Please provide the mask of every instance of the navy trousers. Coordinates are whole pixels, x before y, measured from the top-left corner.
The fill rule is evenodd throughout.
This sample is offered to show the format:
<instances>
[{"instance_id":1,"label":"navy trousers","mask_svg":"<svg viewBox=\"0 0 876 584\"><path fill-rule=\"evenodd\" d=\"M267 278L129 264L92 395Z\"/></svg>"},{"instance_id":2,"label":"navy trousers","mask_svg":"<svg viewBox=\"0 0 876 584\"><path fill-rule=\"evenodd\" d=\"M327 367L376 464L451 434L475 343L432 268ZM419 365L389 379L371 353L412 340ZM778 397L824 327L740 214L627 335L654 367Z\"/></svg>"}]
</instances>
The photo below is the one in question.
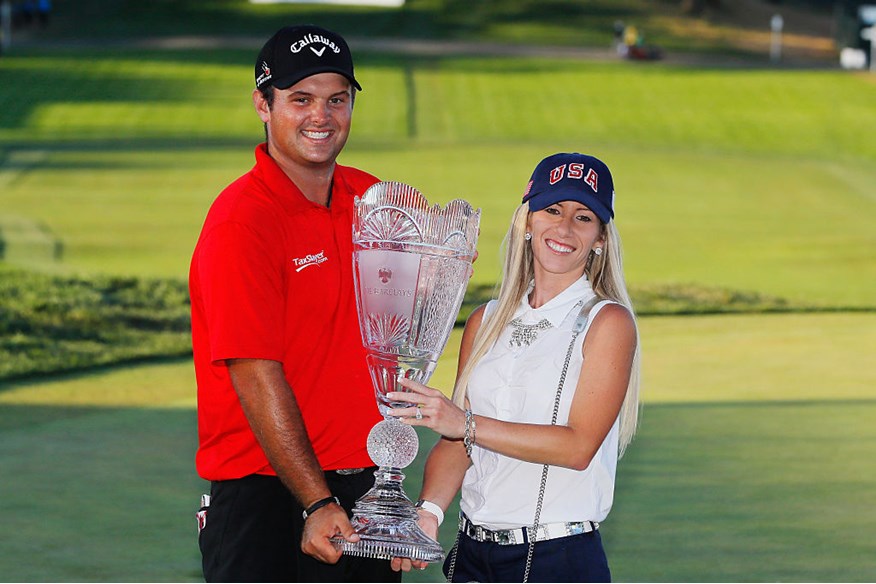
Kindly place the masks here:
<instances>
[{"instance_id":1,"label":"navy trousers","mask_svg":"<svg viewBox=\"0 0 876 584\"><path fill-rule=\"evenodd\" d=\"M611 582L611 577L599 530L592 532L535 543L528 582ZM529 544L505 545L489 542L480 542L460 533L453 578L453 582L523 582ZM446 576L453 554L452 549L444 563L444 571Z\"/></svg>"}]
</instances>

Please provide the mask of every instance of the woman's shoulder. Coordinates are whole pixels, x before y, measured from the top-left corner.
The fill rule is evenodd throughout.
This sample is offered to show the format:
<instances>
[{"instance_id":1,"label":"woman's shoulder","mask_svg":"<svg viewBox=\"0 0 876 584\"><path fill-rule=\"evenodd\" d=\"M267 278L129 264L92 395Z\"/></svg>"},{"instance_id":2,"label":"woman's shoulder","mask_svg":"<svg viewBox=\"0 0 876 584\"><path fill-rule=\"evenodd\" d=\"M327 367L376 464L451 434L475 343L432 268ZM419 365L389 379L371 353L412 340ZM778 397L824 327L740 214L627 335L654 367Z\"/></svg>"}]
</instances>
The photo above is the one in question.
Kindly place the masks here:
<instances>
[{"instance_id":1,"label":"woman's shoulder","mask_svg":"<svg viewBox=\"0 0 876 584\"><path fill-rule=\"evenodd\" d=\"M490 301L477 307L471 312L466 321L466 328L472 327L479 328L489 311L494 310L496 300L490 300Z\"/></svg>"},{"instance_id":2,"label":"woman's shoulder","mask_svg":"<svg viewBox=\"0 0 876 584\"><path fill-rule=\"evenodd\" d=\"M596 313L592 315L592 322L590 328L590 336L607 336L617 339L630 339L635 341L636 335L636 324L634 315L627 307L617 302L608 300L599 302L594 308Z\"/></svg>"},{"instance_id":3,"label":"woman's shoulder","mask_svg":"<svg viewBox=\"0 0 876 584\"><path fill-rule=\"evenodd\" d=\"M484 304L478 307L478 309L481 309L484 317L488 316L494 313L499 307L499 303L497 299L492 299Z\"/></svg>"},{"instance_id":4,"label":"woman's shoulder","mask_svg":"<svg viewBox=\"0 0 876 584\"><path fill-rule=\"evenodd\" d=\"M466 321L463 333L464 338L473 339L485 320L487 313L495 302L495 300L492 300L487 303L479 306L474 309L467 318Z\"/></svg>"},{"instance_id":5,"label":"woman's shoulder","mask_svg":"<svg viewBox=\"0 0 876 584\"><path fill-rule=\"evenodd\" d=\"M613 313L626 314L632 316L631 310L619 301L607 298L597 296L592 298L588 303L591 307L591 314L595 315L602 312L609 313Z\"/></svg>"}]
</instances>

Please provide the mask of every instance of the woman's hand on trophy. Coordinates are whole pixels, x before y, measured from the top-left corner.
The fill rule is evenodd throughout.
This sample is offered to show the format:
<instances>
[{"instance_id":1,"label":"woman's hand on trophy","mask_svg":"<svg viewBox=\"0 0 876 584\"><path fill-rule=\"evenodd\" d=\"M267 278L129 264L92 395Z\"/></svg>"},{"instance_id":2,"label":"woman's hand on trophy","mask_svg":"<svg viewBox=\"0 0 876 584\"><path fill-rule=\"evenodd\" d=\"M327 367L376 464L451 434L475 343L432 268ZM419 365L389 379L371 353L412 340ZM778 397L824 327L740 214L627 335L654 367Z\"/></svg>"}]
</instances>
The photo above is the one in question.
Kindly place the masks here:
<instances>
[{"instance_id":1,"label":"woman's hand on trophy","mask_svg":"<svg viewBox=\"0 0 876 584\"><path fill-rule=\"evenodd\" d=\"M451 401L440 391L426 386L410 379L404 378L398 381L399 385L407 388L408 392L393 392L386 394L390 400L398 402L410 402L416 404L410 407L390 409L389 414L400 419L404 423L415 426L425 426L450 439L462 439L465 429L465 412Z\"/></svg>"},{"instance_id":2,"label":"woman's hand on trophy","mask_svg":"<svg viewBox=\"0 0 876 584\"><path fill-rule=\"evenodd\" d=\"M438 541L438 527L439 529L438 519L435 515L421 508L418 508L418 525L424 533L434 540ZM424 570L428 567L428 562L406 558L393 558L391 561L391 568L395 571L409 572L413 569L420 570Z\"/></svg>"}]
</instances>

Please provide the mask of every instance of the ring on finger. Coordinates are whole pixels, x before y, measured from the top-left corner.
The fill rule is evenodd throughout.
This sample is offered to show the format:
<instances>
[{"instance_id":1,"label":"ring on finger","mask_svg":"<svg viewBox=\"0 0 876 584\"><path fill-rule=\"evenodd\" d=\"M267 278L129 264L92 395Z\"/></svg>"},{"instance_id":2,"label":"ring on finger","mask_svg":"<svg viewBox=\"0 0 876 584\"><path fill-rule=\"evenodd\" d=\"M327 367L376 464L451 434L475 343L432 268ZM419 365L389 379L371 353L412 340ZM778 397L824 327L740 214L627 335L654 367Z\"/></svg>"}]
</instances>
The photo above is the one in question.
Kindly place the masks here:
<instances>
[{"instance_id":1,"label":"ring on finger","mask_svg":"<svg viewBox=\"0 0 876 584\"><path fill-rule=\"evenodd\" d=\"M420 420L424 417L423 416L421 409L421 404L417 404L416 409L415 419Z\"/></svg>"}]
</instances>

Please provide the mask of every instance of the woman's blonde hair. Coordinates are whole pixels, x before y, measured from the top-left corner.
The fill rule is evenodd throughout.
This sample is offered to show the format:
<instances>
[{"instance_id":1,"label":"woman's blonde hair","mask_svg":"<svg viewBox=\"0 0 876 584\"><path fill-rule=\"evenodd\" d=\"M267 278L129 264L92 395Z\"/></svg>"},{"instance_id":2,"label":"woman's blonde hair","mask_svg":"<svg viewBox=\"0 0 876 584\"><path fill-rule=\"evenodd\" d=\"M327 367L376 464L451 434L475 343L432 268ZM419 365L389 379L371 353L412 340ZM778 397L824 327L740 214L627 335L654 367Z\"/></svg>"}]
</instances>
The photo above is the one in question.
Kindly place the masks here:
<instances>
[{"instance_id":1,"label":"woman's blonde hair","mask_svg":"<svg viewBox=\"0 0 876 584\"><path fill-rule=\"evenodd\" d=\"M529 214L528 203L524 203L515 210L509 229L503 242L504 256L501 284L499 288L496 308L489 317L484 319L474 339L470 356L458 376L453 395L453 401L461 407L465 407L466 391L473 369L494 344L512 317L528 289L534 277L533 255L529 243L525 238ZM604 238L603 253L599 255L592 254L584 270L598 299L612 300L624 306L634 315L631 299L628 293L623 273L621 243L619 234L613 221L602 225ZM640 343L637 336L637 341L628 388L620 412L619 456L634 437L638 421L640 370Z\"/></svg>"}]
</instances>

